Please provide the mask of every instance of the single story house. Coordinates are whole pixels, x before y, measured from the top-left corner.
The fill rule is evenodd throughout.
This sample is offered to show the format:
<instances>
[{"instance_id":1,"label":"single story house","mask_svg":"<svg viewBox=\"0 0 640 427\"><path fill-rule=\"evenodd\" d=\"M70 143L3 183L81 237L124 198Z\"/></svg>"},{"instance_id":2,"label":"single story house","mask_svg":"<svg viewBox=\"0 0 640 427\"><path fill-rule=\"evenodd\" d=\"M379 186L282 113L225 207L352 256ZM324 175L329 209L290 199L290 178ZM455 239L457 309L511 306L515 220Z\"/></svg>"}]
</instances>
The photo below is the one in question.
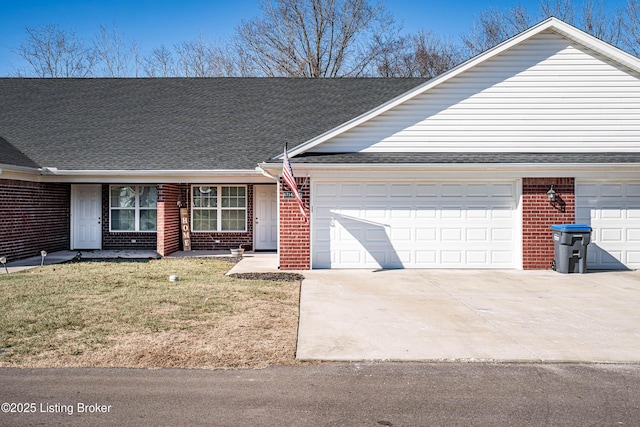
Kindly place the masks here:
<instances>
[{"instance_id":1,"label":"single story house","mask_svg":"<svg viewBox=\"0 0 640 427\"><path fill-rule=\"evenodd\" d=\"M640 60L553 17L434 79L291 79L251 78L175 79L0 79L0 254L12 259L36 255L42 250L144 248L166 255L181 249L181 232L186 231L193 249L219 249L242 246L256 250L277 250L281 269L340 268L478 268L549 269L553 259L552 224L587 223L595 229L589 251L589 268L640 268ZM281 179L285 143L309 220L305 222L296 200ZM180 206L188 210L181 221Z\"/></svg>"}]
</instances>

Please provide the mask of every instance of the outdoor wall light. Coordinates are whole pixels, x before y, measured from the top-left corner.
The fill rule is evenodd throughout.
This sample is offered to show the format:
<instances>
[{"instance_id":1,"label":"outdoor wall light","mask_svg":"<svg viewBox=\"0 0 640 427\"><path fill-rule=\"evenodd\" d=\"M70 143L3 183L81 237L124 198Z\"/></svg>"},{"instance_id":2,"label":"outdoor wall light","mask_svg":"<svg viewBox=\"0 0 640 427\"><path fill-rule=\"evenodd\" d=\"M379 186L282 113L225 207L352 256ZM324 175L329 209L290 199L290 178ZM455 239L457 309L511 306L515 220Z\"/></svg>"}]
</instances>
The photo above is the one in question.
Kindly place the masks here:
<instances>
[{"instance_id":1,"label":"outdoor wall light","mask_svg":"<svg viewBox=\"0 0 640 427\"><path fill-rule=\"evenodd\" d=\"M0 263L3 264L4 267L7 274L9 273L6 265L7 261L7 258L3 256L4 257L0 257Z\"/></svg>"},{"instance_id":2,"label":"outdoor wall light","mask_svg":"<svg viewBox=\"0 0 640 427\"><path fill-rule=\"evenodd\" d=\"M553 184L552 184L547 192L547 196L552 205L555 201L556 203L556 193L553 188Z\"/></svg>"}]
</instances>

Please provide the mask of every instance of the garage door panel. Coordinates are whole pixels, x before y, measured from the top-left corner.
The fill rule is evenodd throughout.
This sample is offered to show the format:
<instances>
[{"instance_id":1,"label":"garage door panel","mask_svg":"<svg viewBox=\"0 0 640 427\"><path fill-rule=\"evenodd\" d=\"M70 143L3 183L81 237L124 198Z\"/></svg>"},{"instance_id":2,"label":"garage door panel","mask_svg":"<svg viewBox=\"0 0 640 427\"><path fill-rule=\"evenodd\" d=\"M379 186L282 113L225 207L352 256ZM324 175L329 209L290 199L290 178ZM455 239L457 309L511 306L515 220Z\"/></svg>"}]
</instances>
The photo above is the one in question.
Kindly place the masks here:
<instances>
[{"instance_id":1,"label":"garage door panel","mask_svg":"<svg viewBox=\"0 0 640 427\"><path fill-rule=\"evenodd\" d=\"M623 194L623 184L602 184L600 194L602 197L609 198L609 197L614 198L620 198Z\"/></svg>"},{"instance_id":2,"label":"garage door panel","mask_svg":"<svg viewBox=\"0 0 640 427\"><path fill-rule=\"evenodd\" d=\"M621 229L616 228L610 229L604 229L602 228L598 230L600 235L599 241L604 242L622 242L625 240L623 239L624 231Z\"/></svg>"},{"instance_id":3,"label":"garage door panel","mask_svg":"<svg viewBox=\"0 0 640 427\"><path fill-rule=\"evenodd\" d=\"M628 219L635 219L640 220L640 207L634 206L632 206L627 210L626 215Z\"/></svg>"},{"instance_id":4,"label":"garage door panel","mask_svg":"<svg viewBox=\"0 0 640 427\"><path fill-rule=\"evenodd\" d=\"M412 233L412 229L410 228L394 228L390 230L390 236L391 240L396 241L405 241L409 242L413 240Z\"/></svg>"},{"instance_id":5,"label":"garage door panel","mask_svg":"<svg viewBox=\"0 0 640 427\"><path fill-rule=\"evenodd\" d=\"M419 207L415 212L416 219L433 219L437 218L437 211L434 209L428 209L423 207Z\"/></svg>"},{"instance_id":6,"label":"garage door panel","mask_svg":"<svg viewBox=\"0 0 640 427\"><path fill-rule=\"evenodd\" d=\"M593 228L592 241L588 248L588 268L595 269L611 269L640 268L640 260L637 256L640 251L640 188L639 181L617 183L601 182L579 182L576 187L576 222L589 224Z\"/></svg>"},{"instance_id":7,"label":"garage door panel","mask_svg":"<svg viewBox=\"0 0 640 427\"><path fill-rule=\"evenodd\" d=\"M388 189L386 184L365 184L364 189L365 187L364 194L365 196L371 198L386 198L388 193Z\"/></svg>"},{"instance_id":8,"label":"garage door panel","mask_svg":"<svg viewBox=\"0 0 640 427\"><path fill-rule=\"evenodd\" d=\"M487 229L485 228L471 228L466 230L466 241L476 241L485 242L489 240L488 237L489 234Z\"/></svg>"},{"instance_id":9,"label":"garage door panel","mask_svg":"<svg viewBox=\"0 0 640 427\"><path fill-rule=\"evenodd\" d=\"M458 219L463 218L462 211L462 206L444 206L440 212L441 214L441 218L446 219Z\"/></svg>"},{"instance_id":10,"label":"garage door panel","mask_svg":"<svg viewBox=\"0 0 640 427\"><path fill-rule=\"evenodd\" d=\"M412 195L412 186L409 184L392 184L390 187L390 196L393 197L411 197Z\"/></svg>"},{"instance_id":11,"label":"garage door panel","mask_svg":"<svg viewBox=\"0 0 640 427\"><path fill-rule=\"evenodd\" d=\"M312 191L314 208L313 267L318 268L340 268L371 267L398 268L402 267L423 268L456 267L489 268L494 267L515 268L516 211L515 182L500 183L353 183L335 182L337 196L333 197L326 187L330 183L322 182L323 192ZM319 229L329 227L332 231L328 233Z\"/></svg>"},{"instance_id":12,"label":"garage door panel","mask_svg":"<svg viewBox=\"0 0 640 427\"><path fill-rule=\"evenodd\" d=\"M451 265L458 266L462 264L463 259L462 255L462 251L448 250L443 250L441 253L441 261L444 266Z\"/></svg>"},{"instance_id":13,"label":"garage door panel","mask_svg":"<svg viewBox=\"0 0 640 427\"><path fill-rule=\"evenodd\" d=\"M390 218L393 219L412 219L412 211L413 211L411 206L399 206L395 208L389 207Z\"/></svg>"},{"instance_id":14,"label":"garage door panel","mask_svg":"<svg viewBox=\"0 0 640 427\"><path fill-rule=\"evenodd\" d=\"M499 184L493 183L495 184L491 184L491 197L496 198L501 197L508 198L512 198L516 197L515 191L515 187L512 183L504 184Z\"/></svg>"},{"instance_id":15,"label":"garage door panel","mask_svg":"<svg viewBox=\"0 0 640 427\"><path fill-rule=\"evenodd\" d=\"M441 196L444 197L462 197L463 195L463 184L443 184L441 187Z\"/></svg>"},{"instance_id":16,"label":"garage door panel","mask_svg":"<svg viewBox=\"0 0 640 427\"><path fill-rule=\"evenodd\" d=\"M640 198L640 184L629 184L627 187L627 196L629 197L633 197Z\"/></svg>"},{"instance_id":17,"label":"garage door panel","mask_svg":"<svg viewBox=\"0 0 640 427\"><path fill-rule=\"evenodd\" d=\"M467 263L471 265L486 265L488 262L487 255L488 255L486 251L467 251L466 253L467 259Z\"/></svg>"},{"instance_id":18,"label":"garage door panel","mask_svg":"<svg viewBox=\"0 0 640 427\"><path fill-rule=\"evenodd\" d=\"M640 265L640 250L636 251L627 251L627 264L634 265Z\"/></svg>"},{"instance_id":19,"label":"garage door panel","mask_svg":"<svg viewBox=\"0 0 640 427\"><path fill-rule=\"evenodd\" d=\"M640 228L635 228L631 229L627 229L627 241L631 242L636 243L640 242Z\"/></svg>"}]
</instances>

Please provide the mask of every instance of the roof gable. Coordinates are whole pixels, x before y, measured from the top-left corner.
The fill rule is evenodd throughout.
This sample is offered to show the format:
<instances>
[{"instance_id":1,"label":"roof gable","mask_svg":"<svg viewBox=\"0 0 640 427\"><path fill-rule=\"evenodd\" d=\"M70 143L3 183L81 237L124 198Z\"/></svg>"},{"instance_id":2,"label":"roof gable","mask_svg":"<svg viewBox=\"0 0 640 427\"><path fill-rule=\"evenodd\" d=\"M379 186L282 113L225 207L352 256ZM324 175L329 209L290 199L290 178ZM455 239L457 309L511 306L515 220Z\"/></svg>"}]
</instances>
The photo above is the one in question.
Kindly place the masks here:
<instances>
[{"instance_id":1,"label":"roof gable","mask_svg":"<svg viewBox=\"0 0 640 427\"><path fill-rule=\"evenodd\" d=\"M640 150L637 133L640 110L640 61L633 57L555 18L551 18L442 75L387 103L290 151L291 156L309 153L382 151L433 151L437 152L468 151L563 151L602 150L602 137L592 132L595 127L605 133L613 129L619 143L618 152ZM585 101L593 107L591 114L601 113L613 103L618 109L609 109L597 124L587 116L580 116ZM561 127L550 126L549 117L558 118L553 104L565 113L575 106L574 117L565 116ZM561 132L572 131L571 140L563 140ZM591 138L593 145L586 148L583 143ZM605 86L591 89L606 79ZM603 91L599 94L590 94L590 90ZM511 122L500 119L510 115ZM602 97L605 92L612 95ZM620 103L622 97L626 103Z\"/></svg>"}]
</instances>

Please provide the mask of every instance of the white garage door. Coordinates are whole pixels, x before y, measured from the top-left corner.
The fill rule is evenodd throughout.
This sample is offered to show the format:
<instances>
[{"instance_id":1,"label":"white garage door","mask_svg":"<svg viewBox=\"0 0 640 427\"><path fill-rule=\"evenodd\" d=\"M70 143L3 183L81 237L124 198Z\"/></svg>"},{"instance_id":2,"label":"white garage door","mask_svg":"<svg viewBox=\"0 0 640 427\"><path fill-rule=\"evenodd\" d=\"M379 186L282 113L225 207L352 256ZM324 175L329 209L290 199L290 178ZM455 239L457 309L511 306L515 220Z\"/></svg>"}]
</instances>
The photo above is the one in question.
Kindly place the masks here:
<instances>
[{"instance_id":1,"label":"white garage door","mask_svg":"<svg viewBox=\"0 0 640 427\"><path fill-rule=\"evenodd\" d=\"M315 182L312 193L314 210L312 236L313 268L516 268L519 260L516 249L518 238L516 182L454 182L440 183L418 182L414 183L402 182L369 183L353 182Z\"/></svg>"},{"instance_id":2,"label":"white garage door","mask_svg":"<svg viewBox=\"0 0 640 427\"><path fill-rule=\"evenodd\" d=\"M599 182L582 182L578 181L576 191L576 222L590 224L593 229L592 242L588 248L588 256L587 260L588 268L599 269L623 269L628 268L635 269L640 268L640 182L625 182L621 183Z\"/></svg>"}]
</instances>

